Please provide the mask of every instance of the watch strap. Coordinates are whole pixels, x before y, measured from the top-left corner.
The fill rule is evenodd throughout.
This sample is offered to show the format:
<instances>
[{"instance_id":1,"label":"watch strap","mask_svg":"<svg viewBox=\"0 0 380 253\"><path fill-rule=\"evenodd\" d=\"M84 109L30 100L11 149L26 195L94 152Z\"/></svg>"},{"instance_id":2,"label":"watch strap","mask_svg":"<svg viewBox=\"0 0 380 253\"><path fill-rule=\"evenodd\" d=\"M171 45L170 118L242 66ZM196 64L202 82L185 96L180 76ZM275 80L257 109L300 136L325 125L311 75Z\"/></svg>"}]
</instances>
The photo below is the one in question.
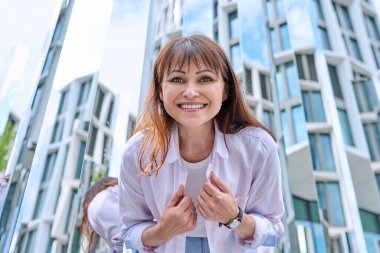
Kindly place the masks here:
<instances>
[{"instance_id":1,"label":"watch strap","mask_svg":"<svg viewBox=\"0 0 380 253\"><path fill-rule=\"evenodd\" d=\"M232 225L230 224L236 220L238 220L240 222L242 221L243 213L244 213L242 209L238 206L239 212L237 216L238 217L236 217L228 222L224 224L224 223L219 222L219 227L223 226L222 225L227 227L227 228L231 229L230 225Z\"/></svg>"}]
</instances>

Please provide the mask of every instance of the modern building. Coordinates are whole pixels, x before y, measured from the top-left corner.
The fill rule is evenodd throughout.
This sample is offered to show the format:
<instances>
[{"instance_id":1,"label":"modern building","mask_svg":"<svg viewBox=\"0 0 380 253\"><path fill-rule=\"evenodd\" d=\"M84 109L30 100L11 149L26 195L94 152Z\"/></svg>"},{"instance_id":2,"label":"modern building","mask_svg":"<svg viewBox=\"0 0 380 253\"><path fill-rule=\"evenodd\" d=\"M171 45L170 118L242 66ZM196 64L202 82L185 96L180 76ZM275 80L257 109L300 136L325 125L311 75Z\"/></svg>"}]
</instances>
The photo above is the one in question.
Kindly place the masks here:
<instances>
[{"instance_id":1,"label":"modern building","mask_svg":"<svg viewBox=\"0 0 380 253\"><path fill-rule=\"evenodd\" d=\"M41 63L36 69L40 70L36 86L32 81L31 87L36 87L33 98L25 114L20 121L20 126L18 129L13 148L8 161L6 173L11 175L10 183L7 190L8 194L5 201L0 217L0 245L0 252L9 252L14 234L17 220L31 167L33 162L34 155L43 122L55 75L63 43L66 33L72 10L74 4L74 0L67 0L58 2L55 17L59 17L54 22L52 31L47 35L46 56Z\"/></svg>"},{"instance_id":2,"label":"modern building","mask_svg":"<svg viewBox=\"0 0 380 253\"><path fill-rule=\"evenodd\" d=\"M286 211L283 221L286 227L285 236L279 240L276 252L358 252L380 252L380 60L379 3L373 0L244 0L160 0L151 2L140 102L144 101L155 57L164 44L173 37L201 32L220 44L230 58L241 82L247 103L254 115L275 132L278 140L283 172L284 199Z\"/></svg>"},{"instance_id":3,"label":"modern building","mask_svg":"<svg viewBox=\"0 0 380 253\"><path fill-rule=\"evenodd\" d=\"M31 203L28 207L32 211L27 218L24 213L24 220L19 231L15 252L54 252L58 253L71 252L80 252L81 241L80 232L80 222L82 217L80 205L83 194L92 182L108 174L109 164L108 158L113 139L113 123L115 96L101 84L97 83L97 75L89 75L73 81L62 90L57 114L54 125L50 128L50 132L45 134L44 145L45 149L39 152L39 157L45 157L34 166L43 170L34 169L32 173L38 173L39 184L35 192L26 192L23 200ZM81 171L84 166L86 170Z\"/></svg>"}]
</instances>

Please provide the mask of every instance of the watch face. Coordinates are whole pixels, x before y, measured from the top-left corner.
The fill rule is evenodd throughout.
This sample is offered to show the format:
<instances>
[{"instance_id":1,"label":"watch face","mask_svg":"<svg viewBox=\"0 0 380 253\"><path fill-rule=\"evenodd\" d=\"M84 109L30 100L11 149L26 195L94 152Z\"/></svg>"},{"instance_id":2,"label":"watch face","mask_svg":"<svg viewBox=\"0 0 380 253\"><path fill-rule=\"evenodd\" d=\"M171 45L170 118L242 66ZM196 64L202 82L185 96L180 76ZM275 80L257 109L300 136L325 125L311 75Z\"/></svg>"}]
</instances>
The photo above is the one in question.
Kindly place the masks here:
<instances>
[{"instance_id":1,"label":"watch face","mask_svg":"<svg viewBox=\"0 0 380 253\"><path fill-rule=\"evenodd\" d=\"M233 229L238 227L240 227L238 226L242 223L237 219L236 219L234 220L233 220L229 226L231 226L229 227Z\"/></svg>"}]
</instances>

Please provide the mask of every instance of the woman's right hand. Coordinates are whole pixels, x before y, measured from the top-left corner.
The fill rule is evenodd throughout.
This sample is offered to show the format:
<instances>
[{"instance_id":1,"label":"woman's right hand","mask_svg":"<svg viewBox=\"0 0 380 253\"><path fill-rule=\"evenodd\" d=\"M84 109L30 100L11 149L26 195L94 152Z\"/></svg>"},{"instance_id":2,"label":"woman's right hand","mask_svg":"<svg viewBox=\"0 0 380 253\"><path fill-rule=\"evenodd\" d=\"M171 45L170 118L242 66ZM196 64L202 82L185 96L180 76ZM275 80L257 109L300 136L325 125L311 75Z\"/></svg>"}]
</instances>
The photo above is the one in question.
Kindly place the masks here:
<instances>
[{"instance_id":1,"label":"woman's right hand","mask_svg":"<svg viewBox=\"0 0 380 253\"><path fill-rule=\"evenodd\" d=\"M147 228L143 231L142 236L142 241L145 246L150 247L155 247L177 235L188 232L194 230L196 225L197 219L197 214L195 206L190 196L185 195L185 190L183 185L182 184L169 202L165 208L161 218L157 224L153 226Z\"/></svg>"},{"instance_id":2,"label":"woman's right hand","mask_svg":"<svg viewBox=\"0 0 380 253\"><path fill-rule=\"evenodd\" d=\"M185 195L185 188L182 184L167 205L160 220L158 224L163 236L168 240L177 235L188 232L194 230L196 225L197 219L197 214L195 206L190 196Z\"/></svg>"}]
</instances>

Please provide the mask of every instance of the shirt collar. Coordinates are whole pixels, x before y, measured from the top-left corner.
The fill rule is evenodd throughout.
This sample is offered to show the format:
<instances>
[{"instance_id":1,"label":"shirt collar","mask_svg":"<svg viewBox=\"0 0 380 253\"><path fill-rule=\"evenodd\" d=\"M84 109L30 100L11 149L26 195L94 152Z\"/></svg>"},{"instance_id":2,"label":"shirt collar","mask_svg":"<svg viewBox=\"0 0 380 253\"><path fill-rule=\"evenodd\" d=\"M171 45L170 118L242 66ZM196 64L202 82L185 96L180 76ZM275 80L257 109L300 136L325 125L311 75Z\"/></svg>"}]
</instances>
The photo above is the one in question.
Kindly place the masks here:
<instances>
[{"instance_id":1,"label":"shirt collar","mask_svg":"<svg viewBox=\"0 0 380 253\"><path fill-rule=\"evenodd\" d=\"M178 124L174 122L171 129L171 133L169 147L165 163L169 164L174 162L180 160L179 142L178 129ZM229 155L228 156L228 151L224 138L223 134L219 129L217 122L214 119L215 132L215 136L213 149L212 153L216 152L217 153L223 158L224 158L228 159Z\"/></svg>"}]
</instances>

